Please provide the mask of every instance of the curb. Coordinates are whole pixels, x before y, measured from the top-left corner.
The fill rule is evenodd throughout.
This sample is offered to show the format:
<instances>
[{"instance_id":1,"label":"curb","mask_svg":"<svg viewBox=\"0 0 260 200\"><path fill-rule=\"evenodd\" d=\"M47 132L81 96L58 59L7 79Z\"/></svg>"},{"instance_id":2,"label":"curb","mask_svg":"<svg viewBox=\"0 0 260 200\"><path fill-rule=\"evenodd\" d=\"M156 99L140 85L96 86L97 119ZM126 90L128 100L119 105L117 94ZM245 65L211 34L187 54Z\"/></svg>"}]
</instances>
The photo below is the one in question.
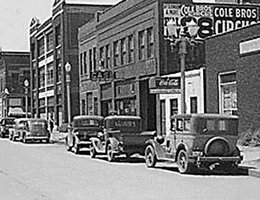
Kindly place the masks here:
<instances>
[{"instance_id":1,"label":"curb","mask_svg":"<svg viewBox=\"0 0 260 200\"><path fill-rule=\"evenodd\" d=\"M251 176L255 177L260 178L260 170L256 169L249 169L248 171L248 175Z\"/></svg>"}]
</instances>

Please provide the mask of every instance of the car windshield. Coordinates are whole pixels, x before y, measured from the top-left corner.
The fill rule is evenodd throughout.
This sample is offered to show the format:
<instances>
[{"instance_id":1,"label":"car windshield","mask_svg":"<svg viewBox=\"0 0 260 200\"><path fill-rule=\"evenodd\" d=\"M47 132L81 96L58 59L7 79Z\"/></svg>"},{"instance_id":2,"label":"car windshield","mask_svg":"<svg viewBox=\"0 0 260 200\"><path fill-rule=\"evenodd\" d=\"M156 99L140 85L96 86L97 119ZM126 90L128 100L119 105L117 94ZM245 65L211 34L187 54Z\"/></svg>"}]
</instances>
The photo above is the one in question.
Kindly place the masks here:
<instances>
[{"instance_id":1,"label":"car windshield","mask_svg":"<svg viewBox=\"0 0 260 200\"><path fill-rule=\"evenodd\" d=\"M82 118L84 119L78 119L74 120L74 126L77 127L83 127L98 126L102 126L102 120L97 119L93 119L85 118L86 119Z\"/></svg>"},{"instance_id":2,"label":"car windshield","mask_svg":"<svg viewBox=\"0 0 260 200\"><path fill-rule=\"evenodd\" d=\"M14 119L6 119L3 121L3 125L10 125L14 124Z\"/></svg>"},{"instance_id":3,"label":"car windshield","mask_svg":"<svg viewBox=\"0 0 260 200\"><path fill-rule=\"evenodd\" d=\"M31 121L30 124L32 130L36 130L45 129L46 127L46 122L44 121Z\"/></svg>"},{"instance_id":4,"label":"car windshield","mask_svg":"<svg viewBox=\"0 0 260 200\"><path fill-rule=\"evenodd\" d=\"M140 131L140 125L141 125L139 120L127 119L113 119L115 120L111 120L108 124L108 127L106 128L110 128L120 130L121 132L128 133L139 133Z\"/></svg>"},{"instance_id":5,"label":"car windshield","mask_svg":"<svg viewBox=\"0 0 260 200\"><path fill-rule=\"evenodd\" d=\"M217 133L231 135L237 135L238 133L238 120L236 119L210 119L200 118L202 119L197 119L195 125L196 123L196 132L204 134L211 133Z\"/></svg>"}]
</instances>

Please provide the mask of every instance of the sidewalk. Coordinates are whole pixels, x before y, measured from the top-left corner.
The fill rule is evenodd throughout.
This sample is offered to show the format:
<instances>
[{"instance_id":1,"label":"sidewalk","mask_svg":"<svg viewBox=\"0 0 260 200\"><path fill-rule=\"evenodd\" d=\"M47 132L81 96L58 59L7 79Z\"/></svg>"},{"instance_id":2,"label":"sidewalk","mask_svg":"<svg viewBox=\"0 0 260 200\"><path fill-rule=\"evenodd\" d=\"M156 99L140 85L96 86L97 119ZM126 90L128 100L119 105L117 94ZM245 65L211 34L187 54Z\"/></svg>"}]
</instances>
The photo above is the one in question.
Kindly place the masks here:
<instances>
[{"instance_id":1,"label":"sidewalk","mask_svg":"<svg viewBox=\"0 0 260 200\"><path fill-rule=\"evenodd\" d=\"M247 167L248 169L248 175L250 176L254 176L260 178L260 147L256 147L240 146L240 149L243 151L244 155L244 159L240 166L243 167Z\"/></svg>"}]
</instances>

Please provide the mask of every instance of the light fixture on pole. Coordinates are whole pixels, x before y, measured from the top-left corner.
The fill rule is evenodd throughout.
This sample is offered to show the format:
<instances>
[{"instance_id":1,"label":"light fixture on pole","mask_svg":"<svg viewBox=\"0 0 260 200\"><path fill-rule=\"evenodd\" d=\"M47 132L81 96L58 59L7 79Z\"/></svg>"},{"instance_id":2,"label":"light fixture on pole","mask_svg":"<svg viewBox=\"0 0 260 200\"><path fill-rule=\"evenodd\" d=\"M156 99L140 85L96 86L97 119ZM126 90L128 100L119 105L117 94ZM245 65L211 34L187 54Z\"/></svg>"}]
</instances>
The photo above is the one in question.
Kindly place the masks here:
<instances>
[{"instance_id":1,"label":"light fixture on pole","mask_svg":"<svg viewBox=\"0 0 260 200\"><path fill-rule=\"evenodd\" d=\"M25 91L25 96L26 94L25 100L25 104L26 118L28 118L28 90L29 82L26 78L24 81Z\"/></svg>"},{"instance_id":2,"label":"light fixture on pole","mask_svg":"<svg viewBox=\"0 0 260 200\"><path fill-rule=\"evenodd\" d=\"M67 98L68 114L68 123L71 123L71 109L70 94L70 81L71 83L70 76L71 66L69 62L68 61L65 65L66 74L66 78L67 94Z\"/></svg>"},{"instance_id":3,"label":"light fixture on pole","mask_svg":"<svg viewBox=\"0 0 260 200\"><path fill-rule=\"evenodd\" d=\"M190 23L187 23L186 27L181 27L176 24L177 23L172 20L174 19L170 19L167 24L167 27L171 48L173 51L174 46L179 45L180 64L181 76L181 113L184 114L186 113L186 109L185 102L186 102L185 95L185 67L185 59L187 52L187 43L189 43L192 45L196 44L195 38L197 34L199 28L197 24L196 24L193 19ZM184 30L188 29L187 30L187 31Z\"/></svg>"}]
</instances>

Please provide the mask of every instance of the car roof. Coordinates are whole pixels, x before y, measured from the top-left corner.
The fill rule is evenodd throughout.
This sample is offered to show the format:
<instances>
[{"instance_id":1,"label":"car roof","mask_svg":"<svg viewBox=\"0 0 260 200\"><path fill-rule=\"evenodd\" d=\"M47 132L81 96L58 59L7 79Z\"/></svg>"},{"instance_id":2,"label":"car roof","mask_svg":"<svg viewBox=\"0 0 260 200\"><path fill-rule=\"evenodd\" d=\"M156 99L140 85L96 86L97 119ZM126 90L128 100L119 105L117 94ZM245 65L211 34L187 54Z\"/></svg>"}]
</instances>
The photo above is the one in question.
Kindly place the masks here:
<instances>
[{"instance_id":1,"label":"car roof","mask_svg":"<svg viewBox=\"0 0 260 200\"><path fill-rule=\"evenodd\" d=\"M79 116L74 116L73 120L82 119L96 119L100 120L105 119L101 116L93 115L77 115Z\"/></svg>"},{"instance_id":2,"label":"car roof","mask_svg":"<svg viewBox=\"0 0 260 200\"><path fill-rule=\"evenodd\" d=\"M15 119L15 121L46 121L46 119L38 118L17 118L19 119Z\"/></svg>"},{"instance_id":3,"label":"car roof","mask_svg":"<svg viewBox=\"0 0 260 200\"><path fill-rule=\"evenodd\" d=\"M141 117L139 116L133 116L119 115L111 115L113 116L108 116L104 119L141 119Z\"/></svg>"},{"instance_id":4,"label":"car roof","mask_svg":"<svg viewBox=\"0 0 260 200\"><path fill-rule=\"evenodd\" d=\"M179 114L171 116L172 119L177 118L208 118L206 119L210 118L214 118L229 119L238 119L238 116L232 115L223 114L213 113L200 113L198 114Z\"/></svg>"}]
</instances>

